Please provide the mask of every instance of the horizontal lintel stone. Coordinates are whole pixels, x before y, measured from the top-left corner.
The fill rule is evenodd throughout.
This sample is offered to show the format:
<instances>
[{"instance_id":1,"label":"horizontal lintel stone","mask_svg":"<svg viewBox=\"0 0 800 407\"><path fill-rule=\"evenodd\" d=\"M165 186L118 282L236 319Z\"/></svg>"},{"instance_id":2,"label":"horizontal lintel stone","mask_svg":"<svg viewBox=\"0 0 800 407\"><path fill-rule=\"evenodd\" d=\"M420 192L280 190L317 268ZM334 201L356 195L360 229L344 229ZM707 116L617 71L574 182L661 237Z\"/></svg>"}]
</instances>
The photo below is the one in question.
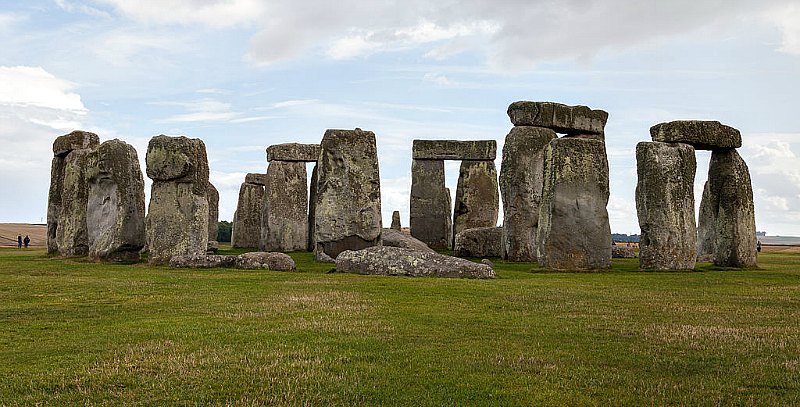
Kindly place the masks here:
<instances>
[{"instance_id":1,"label":"horizontal lintel stone","mask_svg":"<svg viewBox=\"0 0 800 407\"><path fill-rule=\"evenodd\" d=\"M275 161L317 162L321 150L319 144L284 143L270 146L266 149L268 162Z\"/></svg>"},{"instance_id":2,"label":"horizontal lintel stone","mask_svg":"<svg viewBox=\"0 0 800 407\"><path fill-rule=\"evenodd\" d=\"M413 140L412 159L435 160L476 160L485 161L496 159L496 140L472 140L468 141L446 140Z\"/></svg>"}]
</instances>

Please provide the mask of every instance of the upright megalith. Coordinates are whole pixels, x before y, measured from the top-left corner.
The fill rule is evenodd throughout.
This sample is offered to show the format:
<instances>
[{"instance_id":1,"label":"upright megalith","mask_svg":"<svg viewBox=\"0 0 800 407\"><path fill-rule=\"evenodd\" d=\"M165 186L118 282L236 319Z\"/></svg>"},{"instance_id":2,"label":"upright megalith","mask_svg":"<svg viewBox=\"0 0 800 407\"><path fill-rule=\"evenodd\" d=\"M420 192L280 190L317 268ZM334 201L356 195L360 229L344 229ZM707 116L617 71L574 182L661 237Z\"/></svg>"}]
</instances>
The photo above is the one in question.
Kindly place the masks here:
<instances>
[{"instance_id":1,"label":"upright megalith","mask_svg":"<svg viewBox=\"0 0 800 407\"><path fill-rule=\"evenodd\" d=\"M207 252L216 252L219 248L218 238L219 208L219 193L215 186L210 182L208 182L207 196L209 207L208 232L208 239Z\"/></svg>"},{"instance_id":2,"label":"upright megalith","mask_svg":"<svg viewBox=\"0 0 800 407\"><path fill-rule=\"evenodd\" d=\"M262 207L260 228L261 234L261 241L259 246L262 251L292 251L305 250L308 245L308 194L306 164L301 161L294 162L286 161L270 161L265 179L267 183Z\"/></svg>"},{"instance_id":3,"label":"upright megalith","mask_svg":"<svg viewBox=\"0 0 800 407\"><path fill-rule=\"evenodd\" d=\"M140 251L145 246L145 201L143 176L135 147L117 139L104 142L89 155L87 168L88 194L86 223L88 232L89 256L96 259L112 261L139 261Z\"/></svg>"},{"instance_id":4,"label":"upright megalith","mask_svg":"<svg viewBox=\"0 0 800 407\"><path fill-rule=\"evenodd\" d=\"M470 161L461 161L453 218L453 237L465 229L496 226L499 213L499 197L497 173L494 161Z\"/></svg>"},{"instance_id":5,"label":"upright megalith","mask_svg":"<svg viewBox=\"0 0 800 407\"><path fill-rule=\"evenodd\" d=\"M380 179L375 133L358 129L352 130L326 130L321 143L321 151L318 163L318 178L316 192L315 219L315 254L318 259L334 259L344 250L358 250L380 244L382 227L381 210Z\"/></svg>"},{"instance_id":6,"label":"upright megalith","mask_svg":"<svg viewBox=\"0 0 800 407\"><path fill-rule=\"evenodd\" d=\"M440 160L412 160L412 181L410 199L410 223L411 235L434 249L442 249L451 247L452 221L450 196L445 185L444 162Z\"/></svg>"},{"instance_id":7,"label":"upright megalith","mask_svg":"<svg viewBox=\"0 0 800 407\"><path fill-rule=\"evenodd\" d=\"M88 254L89 246L86 216L88 197L88 187L86 173L89 155L99 144L99 138L96 134L82 131L75 131L66 135L56 138L53 144L54 157L51 170L51 181L48 202L48 252L52 254L58 253L62 256L80 256Z\"/></svg>"},{"instance_id":8,"label":"upright megalith","mask_svg":"<svg viewBox=\"0 0 800 407\"><path fill-rule=\"evenodd\" d=\"M503 149L502 163L499 178L499 184L502 197L504 217L503 226L503 239L504 255L508 260L529 262L537 261L536 248L536 234L539 217L539 209L544 181L544 152L549 142L557 137L554 131L540 127L526 126L514 126L506 137Z\"/></svg>"},{"instance_id":9,"label":"upright megalith","mask_svg":"<svg viewBox=\"0 0 800 407\"><path fill-rule=\"evenodd\" d=\"M205 146L202 140L161 135L152 138L149 143L146 158L146 175L153 180L146 221L147 243L150 264L167 264L173 255L205 255L208 244L208 229L209 205L207 196L209 179L208 161Z\"/></svg>"},{"instance_id":10,"label":"upright megalith","mask_svg":"<svg viewBox=\"0 0 800 407\"><path fill-rule=\"evenodd\" d=\"M400 231L401 229L400 211L393 211L392 216L391 229Z\"/></svg>"},{"instance_id":11,"label":"upright megalith","mask_svg":"<svg viewBox=\"0 0 800 407\"><path fill-rule=\"evenodd\" d=\"M697 261L702 262L712 262L714 258L714 254L716 241L715 234L715 229L718 205L719 207L718 197L711 192L709 181L706 181L701 199L699 210L697 237Z\"/></svg>"},{"instance_id":12,"label":"upright megalith","mask_svg":"<svg viewBox=\"0 0 800 407\"><path fill-rule=\"evenodd\" d=\"M636 189L636 204L639 224L641 232L640 247L640 268L655 270L689 270L695 267L697 236L694 209L694 182L696 167L694 148L689 145L680 143L640 142L636 148L638 182Z\"/></svg>"},{"instance_id":13,"label":"upright megalith","mask_svg":"<svg viewBox=\"0 0 800 407\"><path fill-rule=\"evenodd\" d=\"M308 229L307 250L313 252L316 246L315 239L315 224L316 202L318 179L318 166L315 164L312 169L309 186L309 198L307 224Z\"/></svg>"},{"instance_id":14,"label":"upright megalith","mask_svg":"<svg viewBox=\"0 0 800 407\"><path fill-rule=\"evenodd\" d=\"M537 234L537 253L539 264L549 269L570 270L603 269L611 267L611 233L606 206L609 198L609 168L604 143L598 140L583 138L566 137L553 140L548 145L545 155L545 178Z\"/></svg>"},{"instance_id":15,"label":"upright megalith","mask_svg":"<svg viewBox=\"0 0 800 407\"><path fill-rule=\"evenodd\" d=\"M261 237L262 211L264 203L265 189L264 178L255 176L261 174L247 174L245 181L240 187L237 205L232 226L231 246L239 248L258 248Z\"/></svg>"}]
</instances>

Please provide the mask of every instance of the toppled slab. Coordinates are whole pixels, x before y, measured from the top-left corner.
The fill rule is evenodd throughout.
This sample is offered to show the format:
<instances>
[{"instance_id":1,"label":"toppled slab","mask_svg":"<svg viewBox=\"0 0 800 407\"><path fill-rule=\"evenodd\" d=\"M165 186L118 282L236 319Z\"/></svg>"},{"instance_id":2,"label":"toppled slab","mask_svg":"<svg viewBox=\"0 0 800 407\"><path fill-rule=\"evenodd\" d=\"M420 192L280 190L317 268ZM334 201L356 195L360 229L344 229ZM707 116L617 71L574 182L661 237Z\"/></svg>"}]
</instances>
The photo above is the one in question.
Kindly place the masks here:
<instances>
[{"instance_id":1,"label":"toppled slab","mask_svg":"<svg viewBox=\"0 0 800 407\"><path fill-rule=\"evenodd\" d=\"M490 140L458 141L454 140L414 140L412 150L412 159L439 160L494 160L496 157L496 140Z\"/></svg>"},{"instance_id":2,"label":"toppled slab","mask_svg":"<svg viewBox=\"0 0 800 407\"><path fill-rule=\"evenodd\" d=\"M742 138L739 130L716 121L682 120L656 124L650 128L651 140L656 141L674 143L684 143L692 146L696 149L707 150L738 148L742 146Z\"/></svg>"},{"instance_id":3,"label":"toppled slab","mask_svg":"<svg viewBox=\"0 0 800 407\"><path fill-rule=\"evenodd\" d=\"M571 135L588 134L603 134L608 117L608 113L602 110L594 110L586 106L570 106L558 103L548 102L516 101L509 106L507 112L512 123L516 126L534 126L548 128L560 133Z\"/></svg>"},{"instance_id":4,"label":"toppled slab","mask_svg":"<svg viewBox=\"0 0 800 407\"><path fill-rule=\"evenodd\" d=\"M453 255L461 257L503 257L503 227L482 227L478 228L465 229L456 235L454 244Z\"/></svg>"},{"instance_id":5,"label":"toppled slab","mask_svg":"<svg viewBox=\"0 0 800 407\"><path fill-rule=\"evenodd\" d=\"M169 266L175 268L234 268L237 256L223 255L178 255L172 257L169 262Z\"/></svg>"},{"instance_id":6,"label":"toppled slab","mask_svg":"<svg viewBox=\"0 0 800 407\"><path fill-rule=\"evenodd\" d=\"M391 276L430 277L473 278L495 278L495 272L490 266L436 253L422 252L403 248L380 246L376 246L356 251L345 251L340 253L335 262L337 272Z\"/></svg>"},{"instance_id":7,"label":"toppled slab","mask_svg":"<svg viewBox=\"0 0 800 407\"><path fill-rule=\"evenodd\" d=\"M283 253L269 252L249 252L237 256L231 255L183 255L173 256L169 262L169 266L175 268L226 268L249 269L265 269L279 271L288 271L296 269L295 263L291 257Z\"/></svg>"},{"instance_id":8,"label":"toppled slab","mask_svg":"<svg viewBox=\"0 0 800 407\"><path fill-rule=\"evenodd\" d=\"M268 162L277 161L288 161L311 162L316 162L319 158L321 150L320 144L284 143L286 144L278 144L270 146L266 149Z\"/></svg>"},{"instance_id":9,"label":"toppled slab","mask_svg":"<svg viewBox=\"0 0 800 407\"><path fill-rule=\"evenodd\" d=\"M419 251L434 252L430 247L420 240L417 239L412 236L395 229L388 229L384 228L382 232L382 243L384 246L405 248Z\"/></svg>"},{"instance_id":10,"label":"toppled slab","mask_svg":"<svg viewBox=\"0 0 800 407\"><path fill-rule=\"evenodd\" d=\"M636 253L633 247L624 246L616 245L612 245L612 258L636 258Z\"/></svg>"}]
</instances>

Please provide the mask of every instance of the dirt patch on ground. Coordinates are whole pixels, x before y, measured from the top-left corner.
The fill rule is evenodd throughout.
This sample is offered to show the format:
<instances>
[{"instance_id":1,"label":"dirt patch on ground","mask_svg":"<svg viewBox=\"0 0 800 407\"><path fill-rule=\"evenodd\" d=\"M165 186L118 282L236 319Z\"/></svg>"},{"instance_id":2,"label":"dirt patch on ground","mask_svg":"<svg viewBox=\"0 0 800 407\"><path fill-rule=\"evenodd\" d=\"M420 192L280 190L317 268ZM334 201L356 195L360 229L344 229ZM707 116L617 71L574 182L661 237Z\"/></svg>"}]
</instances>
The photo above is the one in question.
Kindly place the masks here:
<instances>
[{"instance_id":1,"label":"dirt patch on ground","mask_svg":"<svg viewBox=\"0 0 800 407\"><path fill-rule=\"evenodd\" d=\"M47 243L47 229L46 225L36 224L6 223L0 223L0 247L17 247L17 236L22 236L23 238L27 235L31 238L30 246L35 247L46 247Z\"/></svg>"},{"instance_id":2,"label":"dirt patch on ground","mask_svg":"<svg viewBox=\"0 0 800 407\"><path fill-rule=\"evenodd\" d=\"M762 245L762 252L771 253L800 253L800 245Z\"/></svg>"}]
</instances>

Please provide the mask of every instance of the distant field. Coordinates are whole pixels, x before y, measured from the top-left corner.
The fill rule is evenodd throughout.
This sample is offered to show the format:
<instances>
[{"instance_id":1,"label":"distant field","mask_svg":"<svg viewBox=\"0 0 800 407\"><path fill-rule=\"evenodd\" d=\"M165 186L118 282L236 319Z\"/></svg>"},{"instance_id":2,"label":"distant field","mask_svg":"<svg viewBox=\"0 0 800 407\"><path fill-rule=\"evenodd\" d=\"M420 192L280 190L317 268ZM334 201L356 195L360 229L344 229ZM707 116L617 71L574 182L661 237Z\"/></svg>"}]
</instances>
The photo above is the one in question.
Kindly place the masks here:
<instances>
[{"instance_id":1,"label":"distant field","mask_svg":"<svg viewBox=\"0 0 800 407\"><path fill-rule=\"evenodd\" d=\"M0 247L4 246L15 247L17 246L17 236L21 235L22 236L28 235L31 240L30 246L37 247L46 247L47 243L47 229L46 225L27 224L19 223L0 223Z\"/></svg>"},{"instance_id":2,"label":"distant field","mask_svg":"<svg viewBox=\"0 0 800 407\"><path fill-rule=\"evenodd\" d=\"M0 405L157 404L312 405L800 405L800 254L761 253L761 270L721 271L701 263L699 272L667 273L635 272L637 259L615 259L612 273L541 273L535 265L495 262L499 278L489 281L361 276L324 273L332 266L313 262L309 253L293 253L300 271L179 270L141 265L115 265L46 258L42 249L23 251L7 248L0 251Z\"/></svg>"}]
</instances>

